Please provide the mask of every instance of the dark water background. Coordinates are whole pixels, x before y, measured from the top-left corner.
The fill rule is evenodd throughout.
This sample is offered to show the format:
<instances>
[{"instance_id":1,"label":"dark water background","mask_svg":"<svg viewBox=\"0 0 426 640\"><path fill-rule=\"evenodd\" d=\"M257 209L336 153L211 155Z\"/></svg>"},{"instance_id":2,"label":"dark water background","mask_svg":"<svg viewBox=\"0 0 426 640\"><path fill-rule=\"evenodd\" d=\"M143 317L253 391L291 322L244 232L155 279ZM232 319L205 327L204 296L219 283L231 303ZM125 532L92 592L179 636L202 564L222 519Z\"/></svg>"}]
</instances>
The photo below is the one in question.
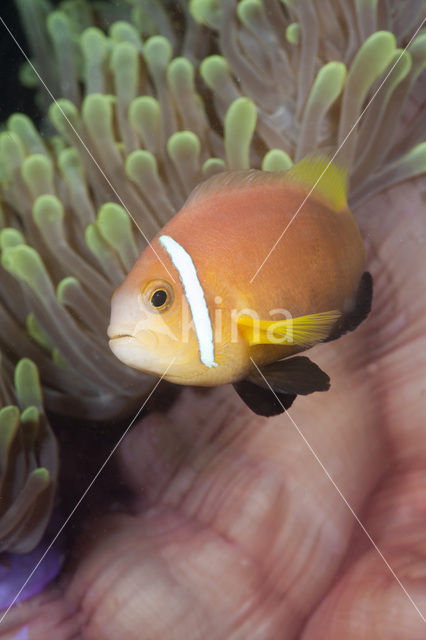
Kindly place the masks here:
<instances>
[{"instance_id":1,"label":"dark water background","mask_svg":"<svg viewBox=\"0 0 426 640\"><path fill-rule=\"evenodd\" d=\"M25 113L37 121L39 117L38 111L34 104L34 91L23 87L19 82L18 77L19 68L24 62L23 56L1 22L0 24L0 86L1 90L0 99L0 123L4 122L8 116L15 112L21 112ZM13 0L2 0L0 4L0 14L27 55L29 55L28 45L19 20L19 16Z\"/></svg>"}]
</instances>

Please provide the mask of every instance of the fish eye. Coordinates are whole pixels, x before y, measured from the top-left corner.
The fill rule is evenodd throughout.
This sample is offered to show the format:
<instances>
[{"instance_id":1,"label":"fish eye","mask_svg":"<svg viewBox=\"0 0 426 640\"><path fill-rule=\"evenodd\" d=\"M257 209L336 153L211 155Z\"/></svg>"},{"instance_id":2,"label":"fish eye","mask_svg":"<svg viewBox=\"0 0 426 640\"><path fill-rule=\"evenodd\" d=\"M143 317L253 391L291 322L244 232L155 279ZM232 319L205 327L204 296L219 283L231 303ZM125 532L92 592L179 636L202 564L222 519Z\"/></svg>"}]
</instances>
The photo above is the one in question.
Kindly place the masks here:
<instances>
[{"instance_id":1,"label":"fish eye","mask_svg":"<svg viewBox=\"0 0 426 640\"><path fill-rule=\"evenodd\" d=\"M169 283L165 281L157 280L148 283L142 292L143 303L152 311L158 312L162 312L169 308L174 298L173 293L173 289Z\"/></svg>"},{"instance_id":2,"label":"fish eye","mask_svg":"<svg viewBox=\"0 0 426 640\"><path fill-rule=\"evenodd\" d=\"M168 296L167 292L163 289L158 289L151 295L151 298L150 302L152 306L156 308L160 308L164 306L168 300Z\"/></svg>"}]
</instances>

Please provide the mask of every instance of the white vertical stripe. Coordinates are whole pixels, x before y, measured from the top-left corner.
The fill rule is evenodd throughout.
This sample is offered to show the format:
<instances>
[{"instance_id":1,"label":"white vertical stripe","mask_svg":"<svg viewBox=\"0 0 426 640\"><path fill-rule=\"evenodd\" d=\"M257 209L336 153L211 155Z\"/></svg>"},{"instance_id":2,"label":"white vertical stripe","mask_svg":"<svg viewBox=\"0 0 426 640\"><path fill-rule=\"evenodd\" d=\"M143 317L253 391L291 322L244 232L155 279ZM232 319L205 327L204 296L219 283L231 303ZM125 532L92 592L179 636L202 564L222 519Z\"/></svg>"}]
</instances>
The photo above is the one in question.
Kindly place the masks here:
<instances>
[{"instance_id":1,"label":"white vertical stripe","mask_svg":"<svg viewBox=\"0 0 426 640\"><path fill-rule=\"evenodd\" d=\"M217 366L217 364L214 360L214 353L213 332L210 318L203 290L199 281L196 269L191 257L179 243L169 236L163 235L158 239L169 255L173 264L177 270L190 308L199 345L200 357L201 362L208 367Z\"/></svg>"}]
</instances>

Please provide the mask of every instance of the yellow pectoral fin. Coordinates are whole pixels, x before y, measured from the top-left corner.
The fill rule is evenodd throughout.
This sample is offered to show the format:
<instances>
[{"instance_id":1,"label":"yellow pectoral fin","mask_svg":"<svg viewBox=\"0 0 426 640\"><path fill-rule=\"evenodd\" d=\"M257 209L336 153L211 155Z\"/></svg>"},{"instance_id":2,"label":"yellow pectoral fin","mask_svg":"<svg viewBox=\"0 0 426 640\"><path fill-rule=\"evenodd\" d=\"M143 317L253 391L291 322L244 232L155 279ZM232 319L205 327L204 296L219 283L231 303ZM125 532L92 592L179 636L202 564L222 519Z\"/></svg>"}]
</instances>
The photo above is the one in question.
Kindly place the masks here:
<instances>
[{"instance_id":1,"label":"yellow pectoral fin","mask_svg":"<svg viewBox=\"0 0 426 640\"><path fill-rule=\"evenodd\" d=\"M268 321L255 319L248 315L242 315L238 317L237 322L240 331L251 346L261 344L293 345L307 347L326 339L330 334L332 327L342 314L336 310L308 315L277 321Z\"/></svg>"}]
</instances>

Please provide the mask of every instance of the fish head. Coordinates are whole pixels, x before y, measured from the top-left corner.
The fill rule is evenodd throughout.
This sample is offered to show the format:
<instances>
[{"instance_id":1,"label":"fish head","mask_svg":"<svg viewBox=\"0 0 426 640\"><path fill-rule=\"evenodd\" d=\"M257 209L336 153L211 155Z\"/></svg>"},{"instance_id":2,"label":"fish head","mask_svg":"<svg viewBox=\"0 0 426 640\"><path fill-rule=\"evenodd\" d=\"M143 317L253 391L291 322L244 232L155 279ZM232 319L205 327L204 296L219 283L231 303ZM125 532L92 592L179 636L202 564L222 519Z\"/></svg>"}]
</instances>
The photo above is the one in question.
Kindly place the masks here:
<instances>
[{"instance_id":1,"label":"fish head","mask_svg":"<svg viewBox=\"0 0 426 640\"><path fill-rule=\"evenodd\" d=\"M183 376L192 362L197 362L198 346L196 337L188 328L188 312L183 289L180 282L160 263L149 246L141 255L121 285L114 291L111 301L111 315L108 329L109 345L116 357L129 366L156 375L162 375L169 366L169 373L175 372Z\"/></svg>"},{"instance_id":2,"label":"fish head","mask_svg":"<svg viewBox=\"0 0 426 640\"><path fill-rule=\"evenodd\" d=\"M155 375L163 376L167 380L179 384L190 384L209 386L231 382L241 374L242 363L247 366L248 359L246 343L238 336L233 340L230 332L228 314L220 313L224 323L224 331L217 331L215 301L216 281L210 286L203 277L203 295L194 302L191 286L183 286L181 276L173 264L162 251L161 243L155 241L143 252L123 282L112 295L110 324L108 328L109 346L117 358L130 367ZM225 293L221 291L221 303L225 309L230 303ZM160 253L162 260L157 259Z\"/></svg>"},{"instance_id":3,"label":"fish head","mask_svg":"<svg viewBox=\"0 0 426 640\"><path fill-rule=\"evenodd\" d=\"M166 379L179 384L192 384L205 375L208 368L200 361L199 344L193 325L191 313L182 284L177 277L173 277L173 266L167 267L159 261L152 247L148 247L140 256L121 285L114 291L111 301L111 315L108 329L109 345L115 356L127 365L145 372L161 376L167 370Z\"/></svg>"}]
</instances>

